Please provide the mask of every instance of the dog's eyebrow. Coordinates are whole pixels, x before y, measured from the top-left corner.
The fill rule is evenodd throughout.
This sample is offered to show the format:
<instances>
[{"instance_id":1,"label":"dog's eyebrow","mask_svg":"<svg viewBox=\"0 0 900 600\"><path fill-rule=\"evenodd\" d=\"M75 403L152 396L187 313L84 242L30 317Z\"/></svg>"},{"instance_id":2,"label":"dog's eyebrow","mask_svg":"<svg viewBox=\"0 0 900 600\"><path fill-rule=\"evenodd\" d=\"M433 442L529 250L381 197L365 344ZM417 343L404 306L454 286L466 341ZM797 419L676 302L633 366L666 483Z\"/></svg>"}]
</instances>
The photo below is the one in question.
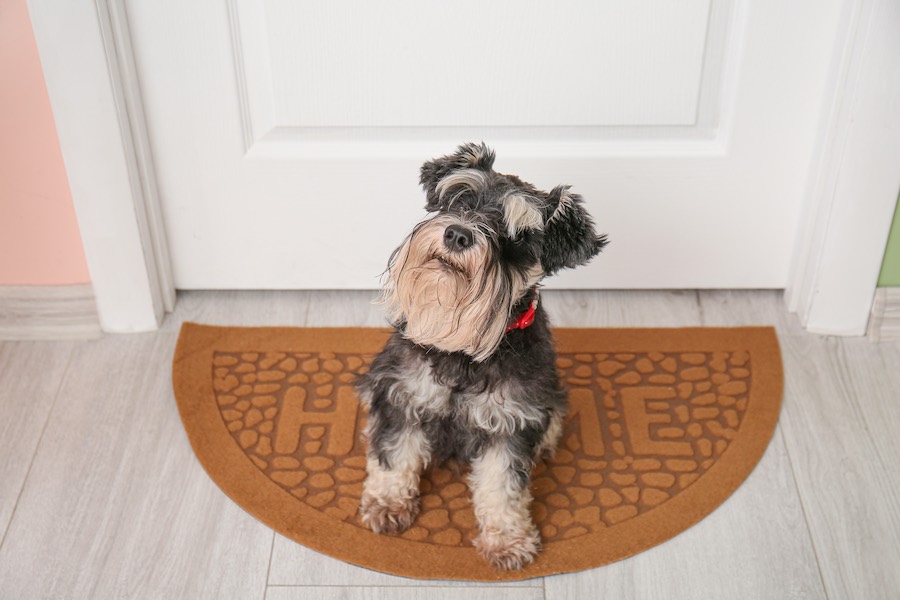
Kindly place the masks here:
<instances>
[{"instance_id":1,"label":"dog's eyebrow","mask_svg":"<svg viewBox=\"0 0 900 600\"><path fill-rule=\"evenodd\" d=\"M452 172L440 180L435 188L441 200L443 200L446 193L450 190L457 187L462 187L476 193L487 187L487 179L486 174L482 171L474 169L460 169Z\"/></svg>"},{"instance_id":2,"label":"dog's eyebrow","mask_svg":"<svg viewBox=\"0 0 900 600\"><path fill-rule=\"evenodd\" d=\"M543 217L538 205L540 200L529 195L516 192L509 192L502 197L501 202L503 206L505 220L509 237L515 237L522 231L528 229L542 230L544 226Z\"/></svg>"}]
</instances>

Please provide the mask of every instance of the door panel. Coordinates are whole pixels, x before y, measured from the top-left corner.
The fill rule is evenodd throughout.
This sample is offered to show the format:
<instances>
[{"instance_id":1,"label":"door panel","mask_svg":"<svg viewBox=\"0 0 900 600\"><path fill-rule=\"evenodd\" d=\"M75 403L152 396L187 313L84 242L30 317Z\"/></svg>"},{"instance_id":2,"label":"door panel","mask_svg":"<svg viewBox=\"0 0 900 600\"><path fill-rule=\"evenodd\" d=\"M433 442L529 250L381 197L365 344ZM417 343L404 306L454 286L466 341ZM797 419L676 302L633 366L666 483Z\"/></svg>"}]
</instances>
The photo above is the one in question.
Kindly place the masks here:
<instances>
[{"instance_id":1,"label":"door panel","mask_svg":"<svg viewBox=\"0 0 900 600\"><path fill-rule=\"evenodd\" d=\"M299 3L292 0L271 0L250 5L267 24L265 37L255 38L241 30L242 42L264 46L258 51L270 65L276 124L289 127L405 127L645 125L692 125L695 120L709 1L588 3L572 0L520 7L520 2L458 1L438 12L421 2L355 2ZM621 82L614 95L607 92L608 82ZM641 24L636 28L622 28L625 22ZM591 57L588 64L576 57Z\"/></svg>"},{"instance_id":2,"label":"door panel","mask_svg":"<svg viewBox=\"0 0 900 600\"><path fill-rule=\"evenodd\" d=\"M177 288L375 288L390 252L424 213L417 169L423 160L452 151L458 143L483 140L497 149L497 170L518 174L545 190L565 182L584 197L611 246L591 266L559 275L551 286L589 288L784 287L813 149L839 6L838 0L752 3L736 0L558 2L434 3L406 1L375 3L237 0L156 1L126 3L157 172Z\"/></svg>"}]
</instances>

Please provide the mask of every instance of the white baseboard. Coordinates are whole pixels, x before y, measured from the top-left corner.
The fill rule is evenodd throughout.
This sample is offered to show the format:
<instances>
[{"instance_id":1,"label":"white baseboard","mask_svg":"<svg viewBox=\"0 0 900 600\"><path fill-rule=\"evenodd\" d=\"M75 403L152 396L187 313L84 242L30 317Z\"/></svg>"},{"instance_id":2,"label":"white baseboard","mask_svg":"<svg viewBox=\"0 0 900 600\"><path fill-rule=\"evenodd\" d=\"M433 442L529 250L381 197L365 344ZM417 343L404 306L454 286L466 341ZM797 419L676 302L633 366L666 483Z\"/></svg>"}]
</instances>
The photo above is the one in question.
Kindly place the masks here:
<instances>
[{"instance_id":1,"label":"white baseboard","mask_svg":"<svg viewBox=\"0 0 900 600\"><path fill-rule=\"evenodd\" d=\"M868 327L867 334L872 341L900 341L900 287L877 288Z\"/></svg>"},{"instance_id":2,"label":"white baseboard","mask_svg":"<svg viewBox=\"0 0 900 600\"><path fill-rule=\"evenodd\" d=\"M0 286L0 340L47 340L99 338L102 334L93 290L90 284L45 286Z\"/></svg>"}]
</instances>

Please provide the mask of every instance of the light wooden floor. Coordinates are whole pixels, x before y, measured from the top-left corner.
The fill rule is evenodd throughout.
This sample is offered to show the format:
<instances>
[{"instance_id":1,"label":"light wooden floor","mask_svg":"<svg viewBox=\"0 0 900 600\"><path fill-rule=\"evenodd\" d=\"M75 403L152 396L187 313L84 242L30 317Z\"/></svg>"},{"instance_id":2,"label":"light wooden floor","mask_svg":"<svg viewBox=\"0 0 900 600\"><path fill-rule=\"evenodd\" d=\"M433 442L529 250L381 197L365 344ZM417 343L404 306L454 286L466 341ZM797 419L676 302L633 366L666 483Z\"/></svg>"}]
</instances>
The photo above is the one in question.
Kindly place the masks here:
<instances>
[{"instance_id":1,"label":"light wooden floor","mask_svg":"<svg viewBox=\"0 0 900 600\"><path fill-rule=\"evenodd\" d=\"M499 586L413 581L372 572L319 555L278 535L238 508L210 480L193 457L172 397L170 366L178 328L184 320L240 325L383 325L380 308L370 305L371 293L305 292L200 292L180 294L177 310L158 333L108 337L90 342L0 342L0 599L73 598L241 598L279 600L300 598L441 599L687 598L900 598L900 344L872 344L866 340L819 337L804 333L785 311L778 292L546 292L544 302L557 326L666 326L772 324L778 327L785 362L786 392L779 427L761 463L734 495L705 520L670 541L627 560L590 571Z\"/></svg>"}]
</instances>

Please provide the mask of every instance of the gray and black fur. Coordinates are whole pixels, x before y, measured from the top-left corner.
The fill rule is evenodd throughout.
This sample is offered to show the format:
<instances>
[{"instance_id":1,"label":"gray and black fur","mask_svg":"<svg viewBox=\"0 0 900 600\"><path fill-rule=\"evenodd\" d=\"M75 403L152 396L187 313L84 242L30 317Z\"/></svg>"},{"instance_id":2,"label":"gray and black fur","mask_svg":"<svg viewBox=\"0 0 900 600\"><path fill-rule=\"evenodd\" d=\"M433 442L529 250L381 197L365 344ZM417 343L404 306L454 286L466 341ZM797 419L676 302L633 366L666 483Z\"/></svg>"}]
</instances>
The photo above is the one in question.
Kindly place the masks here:
<instances>
[{"instance_id":1,"label":"gray and black fur","mask_svg":"<svg viewBox=\"0 0 900 600\"><path fill-rule=\"evenodd\" d=\"M514 176L493 171L494 152L483 145L467 144L453 154L423 164L420 177L431 216L417 226L390 258L385 296L396 330L357 386L368 409L368 474L361 506L362 520L378 532L398 532L410 526L417 515L419 474L427 465L452 460L473 465L469 483L481 532L474 545L497 568L522 568L539 549L539 537L528 512L531 499L529 475L537 454L554 452L566 410L566 397L556 374L555 355L548 319L539 302L531 326L507 331L507 326L537 301L538 284L545 276L586 263L606 245L606 236L598 236L580 198L563 185L545 193Z\"/></svg>"}]
</instances>

